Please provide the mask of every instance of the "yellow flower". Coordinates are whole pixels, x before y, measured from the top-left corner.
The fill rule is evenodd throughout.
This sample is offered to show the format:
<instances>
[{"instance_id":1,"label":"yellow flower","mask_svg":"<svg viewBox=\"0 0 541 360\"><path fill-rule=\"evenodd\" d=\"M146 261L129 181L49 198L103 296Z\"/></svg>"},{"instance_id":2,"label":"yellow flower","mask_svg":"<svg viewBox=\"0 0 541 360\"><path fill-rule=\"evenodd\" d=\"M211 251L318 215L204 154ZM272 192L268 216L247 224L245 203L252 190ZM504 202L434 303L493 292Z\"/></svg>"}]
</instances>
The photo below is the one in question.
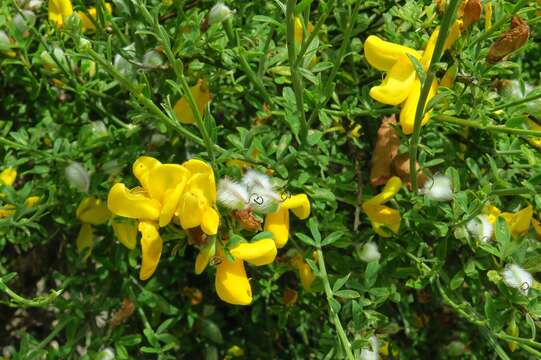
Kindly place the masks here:
<instances>
[{"instance_id":1,"label":"yellow flower","mask_svg":"<svg viewBox=\"0 0 541 360\"><path fill-rule=\"evenodd\" d=\"M313 282L315 279L315 275L310 267L307 263L302 256L298 255L291 260L291 264L298 271L302 286L303 286L304 290L309 291Z\"/></svg>"},{"instance_id":2,"label":"yellow flower","mask_svg":"<svg viewBox=\"0 0 541 360\"><path fill-rule=\"evenodd\" d=\"M211 167L205 162L198 160L189 160L182 165L189 170L191 176L188 181L178 204L177 213L180 219L180 224L185 230L199 226L208 235L216 235L219 223L219 214L214 208L216 201L216 189L214 173Z\"/></svg>"},{"instance_id":3,"label":"yellow flower","mask_svg":"<svg viewBox=\"0 0 541 360\"><path fill-rule=\"evenodd\" d=\"M11 168L7 168L0 172L0 185L11 186L12 186L15 181L17 175L17 171L15 169Z\"/></svg>"},{"instance_id":4,"label":"yellow flower","mask_svg":"<svg viewBox=\"0 0 541 360\"><path fill-rule=\"evenodd\" d=\"M522 235L527 232L532 222L533 213L533 209L532 205L528 205L528 206L514 213L506 212L502 212L496 207L492 205L488 205L483 209L483 213L487 215L488 219L492 224L496 224L497 217L502 217L508 225L510 231L513 236L518 236ZM534 227L536 225L534 219Z\"/></svg>"},{"instance_id":5,"label":"yellow flower","mask_svg":"<svg viewBox=\"0 0 541 360\"><path fill-rule=\"evenodd\" d=\"M196 85L190 88L193 97L201 115L203 116L206 104L210 101L212 96L204 81L201 79L199 79ZM178 100L173 109L175 113L177 118L181 123L188 124L192 124L196 122L195 114L194 114L188 101L186 96L184 96Z\"/></svg>"},{"instance_id":6,"label":"yellow flower","mask_svg":"<svg viewBox=\"0 0 541 360\"><path fill-rule=\"evenodd\" d=\"M277 251L275 243L272 239L264 239L251 243L242 243L229 250L231 254L235 259L231 262L225 255L224 250L221 245L218 245L217 254L221 261L217 266L215 285L216 291L220 299L228 303L236 305L249 305L252 301L252 296L251 287L245 271L244 262L245 260L253 265L258 266L269 264L274 261Z\"/></svg>"},{"instance_id":7,"label":"yellow flower","mask_svg":"<svg viewBox=\"0 0 541 360\"><path fill-rule=\"evenodd\" d=\"M300 219L303 220L309 217L310 213L310 203L306 194L297 194L299 195L294 195L281 203L277 211L266 215L265 221L264 230L273 233L277 249L284 247L288 240L289 234L289 209Z\"/></svg>"},{"instance_id":8,"label":"yellow flower","mask_svg":"<svg viewBox=\"0 0 541 360\"><path fill-rule=\"evenodd\" d=\"M219 224L219 215L215 209L216 193L214 174L212 168L205 162L198 160L189 160L181 165L175 164L163 164L153 157L142 156L136 160L133 166L133 173L142 186L131 189L127 189L123 183L117 183L111 188L108 198L108 207L115 215L138 220L137 228L142 235L141 243L142 251L142 264L139 276L141 280L146 280L154 273L160 259L163 242L159 234L159 228L168 225L177 215L180 224L186 230L198 227L208 235L216 235ZM135 246L136 236L133 224L119 222L115 220L112 225L116 235L120 242L132 250ZM196 262L196 269L203 270L211 255L203 257Z\"/></svg>"},{"instance_id":9,"label":"yellow flower","mask_svg":"<svg viewBox=\"0 0 541 360\"><path fill-rule=\"evenodd\" d=\"M115 235L120 242L122 244L132 251L135 248L138 228L137 223L131 220L120 220L115 218L112 223L113 230Z\"/></svg>"},{"instance_id":10,"label":"yellow flower","mask_svg":"<svg viewBox=\"0 0 541 360\"><path fill-rule=\"evenodd\" d=\"M379 102L390 105L402 105L400 116L400 124L404 133L410 135L413 131L415 113L420 96L421 83L413 64L408 55L418 59L426 72L428 68L432 57L439 32L437 27L429 39L424 52L417 51L408 47L384 41L376 36L372 35L367 38L364 45L364 54L370 65L379 70L388 72L381 85L372 87L369 94L372 98ZM461 21L457 20L452 27L444 46L445 50L452 45L460 35ZM427 104L437 91L438 83L434 79L427 100ZM420 124L424 125L428 122L430 114L426 112Z\"/></svg>"},{"instance_id":11,"label":"yellow flower","mask_svg":"<svg viewBox=\"0 0 541 360\"><path fill-rule=\"evenodd\" d=\"M383 204L394 197L400 189L402 184L400 178L395 176L389 179L386 184L381 193L374 197L366 201L362 205L363 211L367 214L372 224L373 230L379 235L383 237L389 237L391 234L382 227L384 226L390 229L393 233L397 234L399 230L401 218L399 211L384 205Z\"/></svg>"},{"instance_id":12,"label":"yellow flower","mask_svg":"<svg viewBox=\"0 0 541 360\"><path fill-rule=\"evenodd\" d=\"M93 245L93 230L92 225L99 225L108 221L111 216L111 214L106 205L101 199L91 196L82 200L76 211L76 216L82 223L82 225L76 240L76 245L78 253L88 250L88 251L85 255L85 259L90 255Z\"/></svg>"},{"instance_id":13,"label":"yellow flower","mask_svg":"<svg viewBox=\"0 0 541 360\"><path fill-rule=\"evenodd\" d=\"M48 5L48 16L50 21L52 21L56 28L62 28L64 24L65 19L71 15L73 11L72 4L70 0L49 0Z\"/></svg>"},{"instance_id":14,"label":"yellow flower","mask_svg":"<svg viewBox=\"0 0 541 360\"><path fill-rule=\"evenodd\" d=\"M82 22L82 26L84 30L95 30L95 26L91 19L83 12L78 10L77 15L81 18ZM92 19L96 19L97 15L97 11L95 7L91 7L87 9L88 13L92 18ZM106 3L105 2L104 7L107 13L111 14L112 12L112 7L110 3Z\"/></svg>"}]
</instances>

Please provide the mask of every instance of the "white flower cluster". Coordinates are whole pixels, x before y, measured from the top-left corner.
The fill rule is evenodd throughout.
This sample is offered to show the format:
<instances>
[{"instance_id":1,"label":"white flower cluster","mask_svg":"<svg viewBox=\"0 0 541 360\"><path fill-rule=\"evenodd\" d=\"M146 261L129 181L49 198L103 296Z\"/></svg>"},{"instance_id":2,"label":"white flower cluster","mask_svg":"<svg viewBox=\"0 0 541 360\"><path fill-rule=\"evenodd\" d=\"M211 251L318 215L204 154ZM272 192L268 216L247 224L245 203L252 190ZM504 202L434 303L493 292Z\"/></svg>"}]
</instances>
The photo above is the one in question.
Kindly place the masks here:
<instances>
[{"instance_id":1,"label":"white flower cluster","mask_svg":"<svg viewBox=\"0 0 541 360\"><path fill-rule=\"evenodd\" d=\"M476 237L476 238L482 242L488 242L492 237L494 230L493 226L486 215L479 215L468 222L466 226L469 233Z\"/></svg>"},{"instance_id":2,"label":"white flower cluster","mask_svg":"<svg viewBox=\"0 0 541 360\"><path fill-rule=\"evenodd\" d=\"M236 182L227 178L221 179L218 183L217 197L220 204L228 208L236 210L242 210L251 209L259 213L267 214L276 211L281 198L274 188L269 177L254 170L248 170L240 182Z\"/></svg>"},{"instance_id":3,"label":"white flower cluster","mask_svg":"<svg viewBox=\"0 0 541 360\"><path fill-rule=\"evenodd\" d=\"M503 280L506 285L512 288L515 288L525 295L527 295L529 290L532 286L533 282L533 276L527 271L518 265L514 264L508 264L502 274Z\"/></svg>"},{"instance_id":4,"label":"white flower cluster","mask_svg":"<svg viewBox=\"0 0 541 360\"><path fill-rule=\"evenodd\" d=\"M422 191L427 198L437 201L442 202L452 200L453 196L452 182L450 177L442 175L435 175L434 177L426 181Z\"/></svg>"}]
</instances>

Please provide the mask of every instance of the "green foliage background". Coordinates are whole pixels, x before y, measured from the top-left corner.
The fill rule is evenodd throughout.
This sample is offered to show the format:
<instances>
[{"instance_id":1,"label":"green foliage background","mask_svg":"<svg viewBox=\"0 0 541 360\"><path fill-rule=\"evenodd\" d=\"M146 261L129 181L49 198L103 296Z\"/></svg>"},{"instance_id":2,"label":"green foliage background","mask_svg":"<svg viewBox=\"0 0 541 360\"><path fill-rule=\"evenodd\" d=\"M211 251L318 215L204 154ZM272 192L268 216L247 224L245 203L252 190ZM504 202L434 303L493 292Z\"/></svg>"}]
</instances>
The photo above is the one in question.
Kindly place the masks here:
<instances>
[{"instance_id":1,"label":"green foliage background","mask_svg":"<svg viewBox=\"0 0 541 360\"><path fill-rule=\"evenodd\" d=\"M537 276L541 246L534 231L518 239L508 239L504 228L489 245L481 245L467 234L463 225L489 203L511 212L529 204L540 210L541 157L525 136L484 128L490 124L521 129L527 115L541 119L541 104L534 100L518 107L504 105L521 98L520 87L529 82L537 95L540 69L536 2L493 0L494 24L500 25L487 34L482 21L473 25L444 56L436 74L441 77L450 64L457 62L459 75L452 89L441 89L432 103L434 118L421 132L420 161L431 173L446 173L454 179L454 200L438 204L404 188L391 203L403 216L400 234L387 239L377 237L358 204L378 192L369 186L370 159L381 117L398 109L375 103L368 95L369 88L380 81L382 75L367 64L361 46L368 35L375 34L387 40L421 50L442 16L431 1L299 1L294 12L307 24L323 19L317 37L299 63L305 114L309 125L305 146L300 145L303 136L286 44L285 4L278 1L244 1L228 4L237 13L222 25L202 26L213 1L114 0L112 16L102 12L103 1L75 1L74 9L98 6L97 31L82 33L76 21L57 31L47 20L47 4L36 10L33 24L13 22L22 4L3 0L0 5L0 26L12 39L16 57L0 57L0 168L13 167L20 173L13 188L4 187L2 201L17 205L17 214L0 220L0 291L6 286L27 300L3 294L0 315L0 344L7 359L97 359L107 346L120 358L224 358L233 345L241 347L247 359L336 359L344 356L328 304L337 312L356 356L373 334L389 346L387 358L413 359L426 358L541 358L541 347L536 332L541 325L540 291L534 287L526 297L486 274L516 262ZM151 155L163 162L180 163L193 156L211 159L196 126L179 127L169 111L181 94L178 69L191 86L203 77L213 95L204 123L213 143L218 177L240 177L240 169L226 164L231 159L251 161L261 172L270 169L288 191L308 193L312 206L311 223L292 221L293 232L302 233L287 244L311 255L319 231L323 239L334 234L322 251L334 296L325 295L321 275L311 292L303 291L295 274L281 263L249 269L255 302L247 308L222 303L215 294L213 268L198 277L193 272L195 252L182 232L172 228L162 233L166 245L157 271L147 283L138 280L139 249L128 251L117 242L109 225L97 226L93 253L87 261L77 254L74 243L80 226L74 211L85 195L67 182L64 170L72 162L80 162L91 176L89 194L104 198L116 180L135 186L130 166L139 155ZM531 36L528 44L505 61L492 65L484 61L489 47L517 13L530 23ZM107 323L126 297L135 304L135 312L125 323L115 327ZM367 264L359 260L359 248L370 239L378 244L382 260ZM510 352L505 335L514 320L522 339L516 352ZM187 287L202 290L203 302L193 306L183 290ZM286 307L282 298L287 287L299 291L298 303ZM494 81L515 80L515 90L498 93ZM441 114L462 118L470 127L435 120ZM41 195L41 204L28 210L23 203L29 195ZM145 63L144 54L158 48L160 63ZM48 66L41 53L54 53L55 47L64 51ZM62 290L62 295L28 300L37 296L46 296L50 289ZM174 63L167 58L163 34L169 41ZM124 67L112 66L117 53L126 59ZM403 136L400 152L407 152L408 138ZM362 125L359 138L352 131L356 125ZM318 274L318 264L309 262Z\"/></svg>"}]
</instances>

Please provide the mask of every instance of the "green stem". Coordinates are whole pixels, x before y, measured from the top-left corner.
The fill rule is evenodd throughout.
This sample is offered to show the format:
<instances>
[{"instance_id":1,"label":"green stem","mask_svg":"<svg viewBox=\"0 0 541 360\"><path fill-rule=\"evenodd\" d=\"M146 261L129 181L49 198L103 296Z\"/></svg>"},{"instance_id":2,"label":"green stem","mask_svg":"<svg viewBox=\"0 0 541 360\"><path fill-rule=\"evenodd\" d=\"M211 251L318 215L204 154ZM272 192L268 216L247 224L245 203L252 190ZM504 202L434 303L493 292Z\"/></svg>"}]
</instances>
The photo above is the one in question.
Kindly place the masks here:
<instances>
[{"instance_id":1,"label":"green stem","mask_svg":"<svg viewBox=\"0 0 541 360\"><path fill-rule=\"evenodd\" d=\"M71 318L66 318L59 322L47 337L40 342L33 350L38 350L43 348L53 340L72 320Z\"/></svg>"},{"instance_id":2,"label":"green stem","mask_svg":"<svg viewBox=\"0 0 541 360\"><path fill-rule=\"evenodd\" d=\"M468 127L489 131L506 133L520 135L532 136L537 137L541 137L541 131L532 130L516 128L511 128L503 126L493 125L484 125L471 121L455 117L454 116L438 114L439 115L434 115L430 118L438 121L445 122Z\"/></svg>"},{"instance_id":3,"label":"green stem","mask_svg":"<svg viewBox=\"0 0 541 360\"><path fill-rule=\"evenodd\" d=\"M541 98L541 92L537 94L529 95L519 100L514 101L496 106L490 111L496 111L502 109L504 109L519 105Z\"/></svg>"},{"instance_id":4,"label":"green stem","mask_svg":"<svg viewBox=\"0 0 541 360\"><path fill-rule=\"evenodd\" d=\"M288 55L292 81L294 91L296 100L297 110L299 114L300 129L299 132L300 143L303 147L306 143L308 132L308 128L305 111L304 110L304 87L302 83L302 78L298 66L296 54L295 37L295 12L296 0L288 0L286 8L286 22L287 44Z\"/></svg>"},{"instance_id":5,"label":"green stem","mask_svg":"<svg viewBox=\"0 0 541 360\"><path fill-rule=\"evenodd\" d=\"M450 29L452 25L452 21L459 4L461 0L451 0L447 8L443 18L433 54L427 71L425 80L422 87L416 110L413 131L410 142L410 149L409 153L410 159L410 170L412 187L412 191L416 193L418 189L417 184L417 176L413 175L417 173L417 159L418 147L421 130L421 121L423 117L427 100L435 75L435 65L439 62L442 55L443 55L445 42Z\"/></svg>"},{"instance_id":6,"label":"green stem","mask_svg":"<svg viewBox=\"0 0 541 360\"><path fill-rule=\"evenodd\" d=\"M350 360L354 360L354 356L351 349L351 345L346 335L338 315L334 310L331 302L333 298L333 294L328 277L324 260L324 258L321 246L318 245L316 249L317 249L317 257L321 278L323 282L325 293L329 308L329 312L333 321L338 335L347 357Z\"/></svg>"},{"instance_id":7,"label":"green stem","mask_svg":"<svg viewBox=\"0 0 541 360\"><path fill-rule=\"evenodd\" d=\"M325 22L329 15L331 14L334 7L335 0L330 0L327 5L327 9L325 13L319 18L311 33L309 33L308 37L303 43L297 56L297 61L301 62L304 55L307 50L309 45L311 44L315 37L319 35L319 32L322 26Z\"/></svg>"},{"instance_id":8,"label":"green stem","mask_svg":"<svg viewBox=\"0 0 541 360\"><path fill-rule=\"evenodd\" d=\"M9 288L4 282L2 278L0 278L0 291L3 292L11 298L11 300L8 304L9 306L20 307L42 307L46 306L55 300L62 292L62 290L57 291L53 290L46 296L42 296L31 299L27 299L19 295Z\"/></svg>"}]
</instances>

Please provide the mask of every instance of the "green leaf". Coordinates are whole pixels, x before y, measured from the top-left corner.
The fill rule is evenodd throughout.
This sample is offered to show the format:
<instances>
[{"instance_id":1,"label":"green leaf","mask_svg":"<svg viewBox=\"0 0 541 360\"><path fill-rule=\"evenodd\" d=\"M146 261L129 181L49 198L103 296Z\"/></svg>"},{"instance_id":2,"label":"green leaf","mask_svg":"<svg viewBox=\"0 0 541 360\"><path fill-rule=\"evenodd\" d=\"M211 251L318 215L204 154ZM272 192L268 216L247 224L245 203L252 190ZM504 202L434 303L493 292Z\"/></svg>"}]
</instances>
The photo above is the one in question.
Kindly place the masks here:
<instances>
[{"instance_id":1,"label":"green leaf","mask_svg":"<svg viewBox=\"0 0 541 360\"><path fill-rule=\"evenodd\" d=\"M344 233L343 231L335 231L327 236L321 243L322 248L323 247L332 244L337 241L343 237Z\"/></svg>"},{"instance_id":2,"label":"green leaf","mask_svg":"<svg viewBox=\"0 0 541 360\"><path fill-rule=\"evenodd\" d=\"M357 291L353 290L345 289L346 290L341 290L334 292L334 295L345 299L352 299L359 298L360 296L360 295Z\"/></svg>"},{"instance_id":3,"label":"green leaf","mask_svg":"<svg viewBox=\"0 0 541 360\"><path fill-rule=\"evenodd\" d=\"M343 277L336 280L333 286L332 291L335 292L339 290L340 290L350 277L351 273L348 273L347 275Z\"/></svg>"},{"instance_id":4,"label":"green leaf","mask_svg":"<svg viewBox=\"0 0 541 360\"><path fill-rule=\"evenodd\" d=\"M462 271L458 271L453 277L450 282L450 287L452 290L456 290L457 288L461 287L464 281L464 274Z\"/></svg>"},{"instance_id":5,"label":"green leaf","mask_svg":"<svg viewBox=\"0 0 541 360\"><path fill-rule=\"evenodd\" d=\"M316 244L320 244L321 242L321 235L319 231L319 225L317 219L314 217L313 217L308 220L308 226L310 230L312 237L315 241Z\"/></svg>"},{"instance_id":6,"label":"green leaf","mask_svg":"<svg viewBox=\"0 0 541 360\"><path fill-rule=\"evenodd\" d=\"M412 63L420 80L421 84L424 84L426 78L426 74L421 63L415 57L410 54L407 54L407 55L409 59Z\"/></svg>"},{"instance_id":7,"label":"green leaf","mask_svg":"<svg viewBox=\"0 0 541 360\"><path fill-rule=\"evenodd\" d=\"M301 240L304 243L310 246L316 247L317 246L313 239L306 235L302 233L297 233L299 232L295 233L295 236Z\"/></svg>"}]
</instances>

